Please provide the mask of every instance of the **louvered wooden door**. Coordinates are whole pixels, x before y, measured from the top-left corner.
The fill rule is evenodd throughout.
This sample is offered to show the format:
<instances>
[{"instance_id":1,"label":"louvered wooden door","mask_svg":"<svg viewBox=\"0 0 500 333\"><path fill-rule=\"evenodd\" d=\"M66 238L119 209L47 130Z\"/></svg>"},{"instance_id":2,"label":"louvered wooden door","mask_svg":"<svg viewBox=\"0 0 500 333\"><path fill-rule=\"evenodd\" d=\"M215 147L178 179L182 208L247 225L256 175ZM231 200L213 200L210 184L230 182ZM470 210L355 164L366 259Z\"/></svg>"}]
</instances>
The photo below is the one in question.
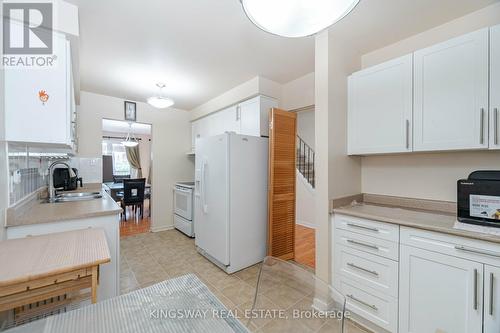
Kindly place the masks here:
<instances>
[{"instance_id":1,"label":"louvered wooden door","mask_svg":"<svg viewBox=\"0 0 500 333\"><path fill-rule=\"evenodd\" d=\"M287 260L294 258L295 230L296 169L296 113L275 109L270 110L269 155L269 201L268 205L269 209L268 234L268 255Z\"/></svg>"}]
</instances>

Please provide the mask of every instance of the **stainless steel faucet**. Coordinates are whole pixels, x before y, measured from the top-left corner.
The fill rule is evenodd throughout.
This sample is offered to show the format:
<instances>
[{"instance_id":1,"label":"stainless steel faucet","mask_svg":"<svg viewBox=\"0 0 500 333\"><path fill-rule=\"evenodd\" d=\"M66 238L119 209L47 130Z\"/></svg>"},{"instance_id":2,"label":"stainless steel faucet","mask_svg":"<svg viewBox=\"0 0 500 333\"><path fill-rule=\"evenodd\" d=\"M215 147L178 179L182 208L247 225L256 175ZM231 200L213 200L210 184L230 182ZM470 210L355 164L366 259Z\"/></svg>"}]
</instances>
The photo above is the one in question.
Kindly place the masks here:
<instances>
[{"instance_id":1,"label":"stainless steel faucet","mask_svg":"<svg viewBox=\"0 0 500 333\"><path fill-rule=\"evenodd\" d=\"M56 189L54 188L53 173L56 165L62 165L67 166L70 177L74 177L76 176L71 167L66 162L60 161L56 161L51 164L50 165L48 169L49 177L49 202L55 202L56 193Z\"/></svg>"}]
</instances>

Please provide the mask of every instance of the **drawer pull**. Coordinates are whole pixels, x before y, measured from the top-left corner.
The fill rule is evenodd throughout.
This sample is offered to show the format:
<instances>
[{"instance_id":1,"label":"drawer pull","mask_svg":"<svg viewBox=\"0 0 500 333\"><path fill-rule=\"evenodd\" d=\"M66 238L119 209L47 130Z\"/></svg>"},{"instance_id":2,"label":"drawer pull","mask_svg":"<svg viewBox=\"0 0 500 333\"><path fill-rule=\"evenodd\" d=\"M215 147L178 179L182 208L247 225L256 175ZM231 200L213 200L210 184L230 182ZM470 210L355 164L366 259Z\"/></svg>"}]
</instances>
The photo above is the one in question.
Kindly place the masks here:
<instances>
[{"instance_id":1,"label":"drawer pull","mask_svg":"<svg viewBox=\"0 0 500 333\"><path fill-rule=\"evenodd\" d=\"M477 269L474 269L474 291L473 309L475 310L479 309L478 308L478 271Z\"/></svg>"},{"instance_id":2,"label":"drawer pull","mask_svg":"<svg viewBox=\"0 0 500 333\"><path fill-rule=\"evenodd\" d=\"M378 311L378 308L374 305L372 305L361 300L357 298L351 294L347 295L346 296L356 302L372 309L375 311Z\"/></svg>"},{"instance_id":3,"label":"drawer pull","mask_svg":"<svg viewBox=\"0 0 500 333\"><path fill-rule=\"evenodd\" d=\"M485 255L495 257L500 258L500 253L487 251L482 251L469 248L468 248L464 246L457 245L454 247L457 251L458 250L475 254Z\"/></svg>"},{"instance_id":4,"label":"drawer pull","mask_svg":"<svg viewBox=\"0 0 500 333\"><path fill-rule=\"evenodd\" d=\"M356 224L350 223L345 224L350 227L366 230L375 232L379 232L379 229L370 227L368 227Z\"/></svg>"},{"instance_id":5,"label":"drawer pull","mask_svg":"<svg viewBox=\"0 0 500 333\"><path fill-rule=\"evenodd\" d=\"M362 267L356 265L352 263L347 263L347 265L351 267L362 271L373 275L378 277L379 275L379 273L375 271L369 270Z\"/></svg>"},{"instance_id":6,"label":"drawer pull","mask_svg":"<svg viewBox=\"0 0 500 333\"><path fill-rule=\"evenodd\" d=\"M356 240L347 239L347 242L352 244L369 248L375 250L379 251L379 247L375 245L361 242L355 241Z\"/></svg>"},{"instance_id":7,"label":"drawer pull","mask_svg":"<svg viewBox=\"0 0 500 333\"><path fill-rule=\"evenodd\" d=\"M489 305L489 312L490 316L493 316L494 312L493 304L494 302L494 274L492 273L490 273L490 286Z\"/></svg>"}]
</instances>

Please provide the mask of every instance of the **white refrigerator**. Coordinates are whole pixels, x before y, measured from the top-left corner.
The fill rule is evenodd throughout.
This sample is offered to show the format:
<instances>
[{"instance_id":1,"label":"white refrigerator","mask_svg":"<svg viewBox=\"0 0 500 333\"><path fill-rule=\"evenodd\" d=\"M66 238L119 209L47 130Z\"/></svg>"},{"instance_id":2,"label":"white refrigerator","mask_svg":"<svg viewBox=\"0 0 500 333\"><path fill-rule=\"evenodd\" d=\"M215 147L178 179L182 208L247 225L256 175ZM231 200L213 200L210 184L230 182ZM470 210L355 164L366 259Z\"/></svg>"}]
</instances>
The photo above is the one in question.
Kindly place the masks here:
<instances>
[{"instance_id":1,"label":"white refrigerator","mask_svg":"<svg viewBox=\"0 0 500 333\"><path fill-rule=\"evenodd\" d=\"M198 251L229 274L240 270L262 261L266 255L267 234L268 194L268 138L240 135L233 133L226 133L221 135L198 139L196 143L195 158L195 243Z\"/></svg>"}]
</instances>

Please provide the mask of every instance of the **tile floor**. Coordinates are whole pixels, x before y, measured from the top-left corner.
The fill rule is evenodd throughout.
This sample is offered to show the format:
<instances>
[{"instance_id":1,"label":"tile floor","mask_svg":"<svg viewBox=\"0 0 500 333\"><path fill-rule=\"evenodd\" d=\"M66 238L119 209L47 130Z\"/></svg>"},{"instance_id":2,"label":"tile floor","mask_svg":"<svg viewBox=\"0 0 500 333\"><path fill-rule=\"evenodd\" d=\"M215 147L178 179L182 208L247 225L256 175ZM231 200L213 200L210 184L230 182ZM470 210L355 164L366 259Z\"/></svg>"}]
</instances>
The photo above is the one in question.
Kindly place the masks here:
<instances>
[{"instance_id":1,"label":"tile floor","mask_svg":"<svg viewBox=\"0 0 500 333\"><path fill-rule=\"evenodd\" d=\"M259 269L259 264L231 275L225 273L198 253L195 248L194 241L176 230L155 233L144 233L127 237L121 239L121 292L126 293L133 290L148 286L161 281L190 273L196 274L225 306L238 315L242 315L244 311L252 307ZM337 320L308 320L304 322L290 319L284 320L275 320L263 318L249 324L242 318L242 322L254 332L299 332L303 333L316 332L340 332L337 327ZM258 306L262 309L274 309L279 308L288 309L307 304L308 296L299 290L279 287L268 291L265 297L260 298ZM351 324L346 332L351 333L366 332Z\"/></svg>"}]
</instances>

